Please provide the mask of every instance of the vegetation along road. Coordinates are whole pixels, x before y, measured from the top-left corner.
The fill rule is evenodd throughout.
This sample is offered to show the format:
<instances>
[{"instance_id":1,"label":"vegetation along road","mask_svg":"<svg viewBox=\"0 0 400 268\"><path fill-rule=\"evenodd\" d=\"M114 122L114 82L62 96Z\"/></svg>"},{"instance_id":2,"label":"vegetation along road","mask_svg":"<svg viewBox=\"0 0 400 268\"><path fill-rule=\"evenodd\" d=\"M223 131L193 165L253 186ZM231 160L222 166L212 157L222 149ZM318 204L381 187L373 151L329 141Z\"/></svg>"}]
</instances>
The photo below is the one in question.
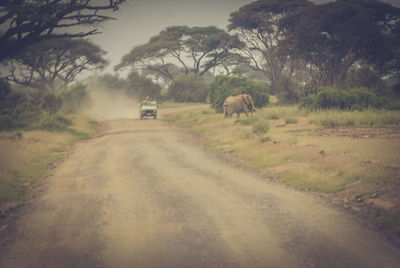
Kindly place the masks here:
<instances>
[{"instance_id":1,"label":"vegetation along road","mask_svg":"<svg viewBox=\"0 0 400 268\"><path fill-rule=\"evenodd\" d=\"M253 173L227 161L223 155L208 151L195 144L191 136L158 120L114 120L102 122L99 137L75 145L63 162L58 165L45 190L19 220L15 242L11 243L0 261L0 267L219 267L400 267L400 251L382 238L359 224L353 218L327 206L323 200L269 181L261 175Z\"/></svg>"}]
</instances>

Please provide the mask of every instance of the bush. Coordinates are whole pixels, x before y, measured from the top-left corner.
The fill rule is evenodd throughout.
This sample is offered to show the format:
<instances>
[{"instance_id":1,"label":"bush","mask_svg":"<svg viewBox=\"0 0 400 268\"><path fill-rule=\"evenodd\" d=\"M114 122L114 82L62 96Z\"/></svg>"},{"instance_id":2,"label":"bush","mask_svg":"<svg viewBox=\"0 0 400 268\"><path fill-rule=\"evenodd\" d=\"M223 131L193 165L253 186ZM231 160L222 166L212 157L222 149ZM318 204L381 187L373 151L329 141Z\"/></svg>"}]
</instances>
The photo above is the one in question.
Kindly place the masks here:
<instances>
[{"instance_id":1,"label":"bush","mask_svg":"<svg viewBox=\"0 0 400 268\"><path fill-rule=\"evenodd\" d=\"M2 102L5 97L11 92L11 88L10 84L6 81L2 79L0 79L0 102Z\"/></svg>"},{"instance_id":2,"label":"bush","mask_svg":"<svg viewBox=\"0 0 400 268\"><path fill-rule=\"evenodd\" d=\"M257 108L261 108L267 105L269 101L269 93L270 89L268 85L265 83L246 78L233 77L225 76L217 76L211 84L209 93L208 97L212 107L218 112L223 112L223 103L225 99L229 96L243 94L247 94L251 95Z\"/></svg>"},{"instance_id":3,"label":"bush","mask_svg":"<svg viewBox=\"0 0 400 268\"><path fill-rule=\"evenodd\" d=\"M344 84L344 88L368 88L374 91L374 92L378 92L385 95L389 94L390 90L386 83L382 79L380 75L375 71L367 67L362 67L364 68L350 70L346 75L346 78Z\"/></svg>"},{"instance_id":4,"label":"bush","mask_svg":"<svg viewBox=\"0 0 400 268\"><path fill-rule=\"evenodd\" d=\"M5 82L0 88L3 87L0 91L1 98L0 99L0 130L8 130L18 128L25 127L33 122L37 122L39 120L43 113L41 109L40 104L35 103L25 94L17 92L13 92L8 88Z\"/></svg>"},{"instance_id":5,"label":"bush","mask_svg":"<svg viewBox=\"0 0 400 268\"><path fill-rule=\"evenodd\" d=\"M75 112L82 108L82 107L90 102L90 98L89 93L87 89L87 85L79 83L75 83L67 88L66 91L62 92L61 96L62 104L62 111L67 113L71 112Z\"/></svg>"},{"instance_id":6,"label":"bush","mask_svg":"<svg viewBox=\"0 0 400 268\"><path fill-rule=\"evenodd\" d=\"M269 125L267 121L266 120L262 120L255 123L252 127L253 134L254 133L258 135L261 135L268 132L269 130Z\"/></svg>"},{"instance_id":7,"label":"bush","mask_svg":"<svg viewBox=\"0 0 400 268\"><path fill-rule=\"evenodd\" d=\"M68 126L72 125L72 124L71 120L68 119L63 116L59 115L52 115L54 116L50 116L43 118L39 126L39 129L43 130L52 131L64 131L68 129Z\"/></svg>"},{"instance_id":8,"label":"bush","mask_svg":"<svg viewBox=\"0 0 400 268\"><path fill-rule=\"evenodd\" d=\"M10 115L6 114L4 115L0 114L0 130L6 130L15 128L17 126L17 122L14 120L13 119Z\"/></svg>"},{"instance_id":9,"label":"bush","mask_svg":"<svg viewBox=\"0 0 400 268\"><path fill-rule=\"evenodd\" d=\"M298 123L298 119L296 118L286 118L285 121L286 124L297 124Z\"/></svg>"},{"instance_id":10,"label":"bush","mask_svg":"<svg viewBox=\"0 0 400 268\"><path fill-rule=\"evenodd\" d=\"M300 91L297 84L289 78L287 77L283 77L279 80L273 81L272 85L271 86L272 90L276 95L279 101L279 103L284 104L289 104L298 103L300 99Z\"/></svg>"},{"instance_id":11,"label":"bush","mask_svg":"<svg viewBox=\"0 0 400 268\"><path fill-rule=\"evenodd\" d=\"M208 86L201 76L193 74L187 75L180 75L177 77L175 79L169 87L168 92L166 97L173 100L177 102L206 102L209 87Z\"/></svg>"},{"instance_id":12,"label":"bush","mask_svg":"<svg viewBox=\"0 0 400 268\"><path fill-rule=\"evenodd\" d=\"M383 96L377 96L373 90L366 88L354 88L346 90L342 89L332 88L324 88L319 90L317 94L309 96L302 101L301 106L312 109L330 109L353 110L360 110L368 108L382 108L390 110L395 110L400 109L400 103L397 101L391 98Z\"/></svg>"},{"instance_id":13,"label":"bush","mask_svg":"<svg viewBox=\"0 0 400 268\"><path fill-rule=\"evenodd\" d=\"M392 91L396 97L400 97L400 83L398 83L394 85L393 84Z\"/></svg>"},{"instance_id":14,"label":"bush","mask_svg":"<svg viewBox=\"0 0 400 268\"><path fill-rule=\"evenodd\" d=\"M46 92L46 93L41 96L41 109L48 113L49 115L54 114L59 111L62 105L62 99L59 97L58 97L51 93Z\"/></svg>"},{"instance_id":15,"label":"bush","mask_svg":"<svg viewBox=\"0 0 400 268\"><path fill-rule=\"evenodd\" d=\"M161 95L161 87L157 84L153 82L150 78L146 78L146 77L136 72L131 72L128 77L126 82L126 86L125 91L126 89L127 94L140 100L144 99L147 95L148 96L152 99L159 99ZM120 85L122 86L122 81Z\"/></svg>"}]
</instances>

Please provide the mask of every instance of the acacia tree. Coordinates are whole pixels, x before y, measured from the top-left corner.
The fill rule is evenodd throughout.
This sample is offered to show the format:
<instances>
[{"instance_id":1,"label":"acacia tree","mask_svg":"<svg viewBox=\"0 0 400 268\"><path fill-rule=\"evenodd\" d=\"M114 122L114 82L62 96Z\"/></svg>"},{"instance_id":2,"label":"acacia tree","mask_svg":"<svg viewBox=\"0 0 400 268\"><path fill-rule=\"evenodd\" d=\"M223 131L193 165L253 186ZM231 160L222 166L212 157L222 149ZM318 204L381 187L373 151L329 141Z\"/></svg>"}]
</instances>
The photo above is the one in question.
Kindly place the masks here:
<instances>
[{"instance_id":1,"label":"acacia tree","mask_svg":"<svg viewBox=\"0 0 400 268\"><path fill-rule=\"evenodd\" d=\"M131 96L136 98L140 100L144 99L147 95L153 99L159 99L161 94L161 87L150 79L134 71L132 71L128 76L126 81L126 85L125 89L127 93Z\"/></svg>"},{"instance_id":2,"label":"acacia tree","mask_svg":"<svg viewBox=\"0 0 400 268\"><path fill-rule=\"evenodd\" d=\"M183 74L186 74L186 70L184 68L174 64L170 63L166 64L167 69L170 76L166 76L159 72L158 69L163 68L161 65L157 65L153 66L155 68L149 69L150 68L140 70L142 75L143 74L145 77L149 77L158 84L165 88L167 88L170 84L172 80L171 79Z\"/></svg>"},{"instance_id":3,"label":"acacia tree","mask_svg":"<svg viewBox=\"0 0 400 268\"><path fill-rule=\"evenodd\" d=\"M202 76L213 68L222 64L225 58L231 55L231 51L242 47L242 43L234 36L230 35L224 31L215 27L198 27L174 26L165 29L159 34L150 39L148 43L134 48L126 55L122 59L121 63L115 67L117 70L124 67L129 66L143 70L156 72L168 79L173 80L175 76L171 71L175 65L181 66L186 74L193 73Z\"/></svg>"},{"instance_id":4,"label":"acacia tree","mask_svg":"<svg viewBox=\"0 0 400 268\"><path fill-rule=\"evenodd\" d=\"M76 26L98 26L100 23L113 18L103 13L111 10L116 11L125 0L2 0L0 3L0 61L6 59L15 55L25 48L37 42L49 39L71 37L83 37L99 33L96 28L86 31L78 31Z\"/></svg>"},{"instance_id":5,"label":"acacia tree","mask_svg":"<svg viewBox=\"0 0 400 268\"><path fill-rule=\"evenodd\" d=\"M279 24L282 19L289 16L298 11L313 4L305 0L289 0L285 1L275 0L259 0L244 6L230 15L230 23L228 26L229 31L235 31L239 37L247 46L242 47L242 51L249 60L249 66L255 70L261 71L272 81L279 80L289 59L287 54L281 53L279 47L279 43L284 37L283 33L279 27ZM295 62L296 58L292 58L292 67Z\"/></svg>"},{"instance_id":6,"label":"acacia tree","mask_svg":"<svg viewBox=\"0 0 400 268\"><path fill-rule=\"evenodd\" d=\"M285 48L292 58L296 57L302 59L314 74L313 84L315 88L322 86L335 86L341 83L350 67L356 63L364 61L383 66L379 61L387 62L393 59L393 55L382 50L386 43L386 36L396 34L400 25L398 9L378 1L342 0L322 5L309 6L298 13L288 17L281 21L281 26L285 34L284 42L280 42L281 46Z\"/></svg>"},{"instance_id":7,"label":"acacia tree","mask_svg":"<svg viewBox=\"0 0 400 268\"><path fill-rule=\"evenodd\" d=\"M92 71L106 66L107 61L103 59L104 51L96 45L85 39L67 38L42 41L30 46L14 57L8 60L9 68L9 73L5 77L8 81L27 86L44 90L57 91L63 88L73 81L77 75L86 70Z\"/></svg>"}]
</instances>

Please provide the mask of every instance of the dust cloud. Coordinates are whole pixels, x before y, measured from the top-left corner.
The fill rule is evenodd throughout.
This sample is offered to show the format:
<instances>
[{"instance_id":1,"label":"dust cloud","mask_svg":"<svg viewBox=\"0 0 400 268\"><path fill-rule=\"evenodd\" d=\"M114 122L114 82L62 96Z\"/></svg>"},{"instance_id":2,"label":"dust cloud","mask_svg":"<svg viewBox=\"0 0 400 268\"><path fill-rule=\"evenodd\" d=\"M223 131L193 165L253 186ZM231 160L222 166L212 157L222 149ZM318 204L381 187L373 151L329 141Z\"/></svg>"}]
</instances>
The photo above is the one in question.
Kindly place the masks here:
<instances>
[{"instance_id":1,"label":"dust cloud","mask_svg":"<svg viewBox=\"0 0 400 268\"><path fill-rule=\"evenodd\" d=\"M97 86L89 86L90 103L87 107L82 110L82 113L95 119L99 121L103 120L120 119L139 119L139 101L129 96L124 92L119 90L113 90L102 88L96 85Z\"/></svg>"}]
</instances>

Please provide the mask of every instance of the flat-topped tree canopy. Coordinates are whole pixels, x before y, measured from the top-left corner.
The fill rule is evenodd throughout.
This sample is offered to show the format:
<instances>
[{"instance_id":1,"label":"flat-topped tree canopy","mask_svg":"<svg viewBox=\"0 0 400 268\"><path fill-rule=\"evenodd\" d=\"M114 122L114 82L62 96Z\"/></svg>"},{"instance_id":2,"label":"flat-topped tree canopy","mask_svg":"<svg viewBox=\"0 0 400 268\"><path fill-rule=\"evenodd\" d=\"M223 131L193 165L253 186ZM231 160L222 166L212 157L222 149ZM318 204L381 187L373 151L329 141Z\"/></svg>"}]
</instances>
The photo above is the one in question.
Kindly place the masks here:
<instances>
[{"instance_id":1,"label":"flat-topped tree canopy","mask_svg":"<svg viewBox=\"0 0 400 268\"><path fill-rule=\"evenodd\" d=\"M138 68L144 71L149 70L156 71L161 75L171 80L175 77L171 72L169 67L173 64L177 64L182 67L186 74L193 73L197 75L202 75L206 73L214 67L221 65L223 60L232 53L230 52L240 48L244 45L236 36L228 34L227 32L214 26L204 27L173 26L167 28L152 38L146 44L134 47L131 51L122 58L121 63L114 68L117 70L124 67L130 66Z\"/></svg>"},{"instance_id":2,"label":"flat-topped tree canopy","mask_svg":"<svg viewBox=\"0 0 400 268\"><path fill-rule=\"evenodd\" d=\"M22 85L43 90L48 90L54 92L64 88L75 79L75 77L84 71L92 71L103 68L107 65L107 61L102 57L106 54L100 47L83 38L61 38L55 39L45 40L34 44L28 47L7 61L9 67L9 71L5 76L6 80Z\"/></svg>"},{"instance_id":3,"label":"flat-topped tree canopy","mask_svg":"<svg viewBox=\"0 0 400 268\"><path fill-rule=\"evenodd\" d=\"M12 57L25 48L37 42L49 39L71 37L84 37L99 33L95 27L105 21L114 19L105 13L108 11L116 11L125 0L23 0L2 0L0 3L0 61ZM82 26L89 26L94 28L87 30L82 30Z\"/></svg>"}]
</instances>

